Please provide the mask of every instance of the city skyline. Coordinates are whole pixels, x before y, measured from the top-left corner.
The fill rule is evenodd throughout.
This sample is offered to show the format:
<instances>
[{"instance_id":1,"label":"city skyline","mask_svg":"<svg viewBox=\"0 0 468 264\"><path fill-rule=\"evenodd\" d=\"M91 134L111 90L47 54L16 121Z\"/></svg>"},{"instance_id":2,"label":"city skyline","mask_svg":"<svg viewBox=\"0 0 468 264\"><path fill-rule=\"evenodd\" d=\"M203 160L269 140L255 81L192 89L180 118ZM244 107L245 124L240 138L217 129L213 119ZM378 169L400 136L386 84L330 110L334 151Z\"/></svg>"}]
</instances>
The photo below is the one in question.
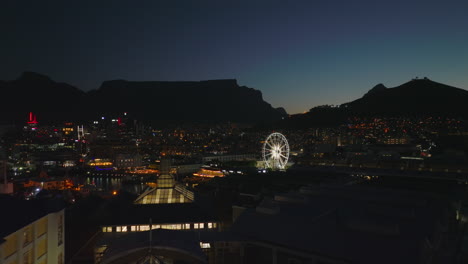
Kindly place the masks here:
<instances>
[{"instance_id":1,"label":"city skyline","mask_svg":"<svg viewBox=\"0 0 468 264\"><path fill-rule=\"evenodd\" d=\"M0 2L0 89L4 99L0 105L0 208L4 214L0 219L0 264L27 263L45 264L82 263L109 264L144 263L183 264L290 263L359 264L468 264L468 48L468 0L355 0L301 0L289 1L271 0L205 1L103 0L97 1L27 0Z\"/></svg>"},{"instance_id":2,"label":"city skyline","mask_svg":"<svg viewBox=\"0 0 468 264\"><path fill-rule=\"evenodd\" d=\"M142 2L138 4L127 2L67 4L53 1L48 5L41 3L4 3L2 10L3 23L0 27L5 37L0 54L5 62L0 69L2 80L16 79L23 71L33 71L45 74L57 81L69 83L85 91L98 88L103 80L124 79L131 81L195 81L213 79L237 79L238 83L262 91L264 99L275 107L283 107L291 114L303 112L317 105L346 103L359 98L376 84L381 83L388 87L395 87L418 76L464 89L468 88L468 78L464 76L468 55L465 50L468 39L464 29L468 23L468 19L463 13L468 4L454 1L442 5L436 2L368 1L345 3L341 1L309 3L302 1L287 5L269 1L225 3L206 2L200 3L187 2L167 3Z\"/></svg>"}]
</instances>

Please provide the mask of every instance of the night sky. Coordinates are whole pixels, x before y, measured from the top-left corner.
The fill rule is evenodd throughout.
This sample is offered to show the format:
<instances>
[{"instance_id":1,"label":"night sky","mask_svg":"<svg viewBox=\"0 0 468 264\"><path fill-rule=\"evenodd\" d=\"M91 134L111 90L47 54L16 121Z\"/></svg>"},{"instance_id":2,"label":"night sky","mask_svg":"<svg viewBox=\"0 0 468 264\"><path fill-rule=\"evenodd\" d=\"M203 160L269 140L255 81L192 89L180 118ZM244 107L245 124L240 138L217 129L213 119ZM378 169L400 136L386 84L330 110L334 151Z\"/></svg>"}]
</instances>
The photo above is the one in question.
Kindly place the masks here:
<instances>
[{"instance_id":1,"label":"night sky","mask_svg":"<svg viewBox=\"0 0 468 264\"><path fill-rule=\"evenodd\" d=\"M462 88L468 88L468 1L414 1L404 0L382 1L375 0L361 1L357 0L259 1L198 0L182 1L1 1L0 6L0 79L7 80L15 79L24 71L33 71L45 74L57 81L69 83L83 90L97 89L104 80L114 79L175 81L237 78L239 84L262 90L264 99L276 107L283 106L290 113L302 112L316 105L344 103L360 97L377 83L392 87L419 76Z\"/></svg>"}]
</instances>

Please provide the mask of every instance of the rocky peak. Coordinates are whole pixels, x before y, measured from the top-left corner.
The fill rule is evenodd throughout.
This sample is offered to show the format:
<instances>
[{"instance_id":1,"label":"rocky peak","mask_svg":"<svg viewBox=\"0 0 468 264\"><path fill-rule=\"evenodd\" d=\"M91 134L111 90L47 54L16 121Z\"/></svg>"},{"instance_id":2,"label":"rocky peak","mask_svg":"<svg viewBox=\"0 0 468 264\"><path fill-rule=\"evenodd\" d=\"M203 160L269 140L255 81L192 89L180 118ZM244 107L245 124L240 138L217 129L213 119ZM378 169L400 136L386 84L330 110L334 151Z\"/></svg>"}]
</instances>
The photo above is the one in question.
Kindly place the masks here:
<instances>
[{"instance_id":1,"label":"rocky peak","mask_svg":"<svg viewBox=\"0 0 468 264\"><path fill-rule=\"evenodd\" d=\"M364 96L364 97L372 95L374 95L383 91L387 90L387 87L381 83L378 84L368 91Z\"/></svg>"}]
</instances>

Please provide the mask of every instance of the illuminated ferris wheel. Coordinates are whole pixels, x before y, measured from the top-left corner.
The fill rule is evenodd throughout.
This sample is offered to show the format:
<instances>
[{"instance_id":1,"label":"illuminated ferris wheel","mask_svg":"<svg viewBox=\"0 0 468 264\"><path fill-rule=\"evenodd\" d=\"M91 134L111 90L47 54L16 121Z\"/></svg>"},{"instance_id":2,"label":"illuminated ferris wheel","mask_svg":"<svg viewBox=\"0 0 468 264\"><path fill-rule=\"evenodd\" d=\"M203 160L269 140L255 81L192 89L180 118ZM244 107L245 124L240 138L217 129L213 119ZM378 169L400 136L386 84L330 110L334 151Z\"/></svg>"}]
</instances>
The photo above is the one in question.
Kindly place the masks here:
<instances>
[{"instance_id":1,"label":"illuminated ferris wheel","mask_svg":"<svg viewBox=\"0 0 468 264\"><path fill-rule=\"evenodd\" d=\"M265 165L265 167L275 170L283 170L288 162L289 154L289 145L287 140L285 136L280 133L275 132L271 134L267 137L263 146L262 154Z\"/></svg>"}]
</instances>

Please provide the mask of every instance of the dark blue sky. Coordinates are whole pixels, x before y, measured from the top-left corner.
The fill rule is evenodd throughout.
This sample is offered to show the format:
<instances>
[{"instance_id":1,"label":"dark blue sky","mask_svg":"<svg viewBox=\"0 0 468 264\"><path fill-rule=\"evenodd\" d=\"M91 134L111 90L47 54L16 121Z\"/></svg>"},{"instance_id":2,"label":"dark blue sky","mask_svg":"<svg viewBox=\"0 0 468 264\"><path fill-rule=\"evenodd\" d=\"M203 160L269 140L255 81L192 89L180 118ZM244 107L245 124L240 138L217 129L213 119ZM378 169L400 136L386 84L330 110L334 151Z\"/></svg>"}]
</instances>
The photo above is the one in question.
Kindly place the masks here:
<instances>
[{"instance_id":1,"label":"dark blue sky","mask_svg":"<svg viewBox=\"0 0 468 264\"><path fill-rule=\"evenodd\" d=\"M417 76L426 76L434 80L462 88L468 88L468 1L403 1L354 0L262 1L206 1L202 0L178 1L63 1L1 1L0 6L0 79L15 79L24 70L43 73L58 81L67 82L84 90L97 89L102 81L113 79L142 80L195 80L237 78L239 84L262 90L265 99L275 107L282 106L290 113L302 112L316 105L343 103L358 98L379 82L390 88Z\"/></svg>"}]
</instances>

